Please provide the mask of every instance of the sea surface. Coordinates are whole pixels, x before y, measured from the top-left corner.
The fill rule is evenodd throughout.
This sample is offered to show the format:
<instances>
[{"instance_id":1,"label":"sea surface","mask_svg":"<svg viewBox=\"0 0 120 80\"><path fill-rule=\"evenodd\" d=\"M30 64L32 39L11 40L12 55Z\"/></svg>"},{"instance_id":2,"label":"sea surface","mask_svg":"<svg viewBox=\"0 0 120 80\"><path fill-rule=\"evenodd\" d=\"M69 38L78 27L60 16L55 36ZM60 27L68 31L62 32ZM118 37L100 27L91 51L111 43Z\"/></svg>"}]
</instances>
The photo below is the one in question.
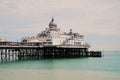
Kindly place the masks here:
<instances>
[{"instance_id":1,"label":"sea surface","mask_svg":"<svg viewBox=\"0 0 120 80\"><path fill-rule=\"evenodd\" d=\"M95 58L91 57L87 58L81 58L59 59L51 59L33 60L26 60L20 61L2 62L0 64L0 80L120 80L120 52L118 51L105 51L101 53L103 53L103 57L99 58Z\"/></svg>"}]
</instances>

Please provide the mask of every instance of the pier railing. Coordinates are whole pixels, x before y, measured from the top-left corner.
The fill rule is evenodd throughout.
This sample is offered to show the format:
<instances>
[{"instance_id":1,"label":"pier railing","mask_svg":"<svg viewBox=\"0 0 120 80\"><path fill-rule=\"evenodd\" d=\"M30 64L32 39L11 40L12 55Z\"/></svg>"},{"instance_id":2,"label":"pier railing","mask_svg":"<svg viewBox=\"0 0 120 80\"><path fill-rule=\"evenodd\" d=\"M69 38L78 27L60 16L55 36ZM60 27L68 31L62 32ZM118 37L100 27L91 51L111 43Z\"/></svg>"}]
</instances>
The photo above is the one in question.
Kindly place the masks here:
<instances>
[{"instance_id":1,"label":"pier railing","mask_svg":"<svg viewBox=\"0 0 120 80\"><path fill-rule=\"evenodd\" d=\"M5 47L9 46L7 47L11 46L15 47L19 46L17 47L36 47L40 46L38 47L43 46L57 46L64 47L68 47L71 48L69 47L82 48L89 48L91 46L89 44L77 45L69 45L71 44L62 45L64 44L60 45L52 45L52 42L0 42L0 46L2 47L7 46Z\"/></svg>"}]
</instances>

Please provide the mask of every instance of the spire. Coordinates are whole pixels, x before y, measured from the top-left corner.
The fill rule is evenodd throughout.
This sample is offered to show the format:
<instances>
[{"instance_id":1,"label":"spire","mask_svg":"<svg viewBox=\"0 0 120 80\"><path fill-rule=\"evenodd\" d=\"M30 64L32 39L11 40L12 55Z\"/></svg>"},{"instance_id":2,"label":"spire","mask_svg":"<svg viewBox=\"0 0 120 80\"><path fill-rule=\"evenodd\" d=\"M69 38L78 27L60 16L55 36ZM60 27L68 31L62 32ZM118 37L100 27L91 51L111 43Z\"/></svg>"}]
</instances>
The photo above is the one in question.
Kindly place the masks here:
<instances>
[{"instance_id":1,"label":"spire","mask_svg":"<svg viewBox=\"0 0 120 80\"><path fill-rule=\"evenodd\" d=\"M71 28L69 33L67 34L72 35L73 35L72 29Z\"/></svg>"},{"instance_id":2,"label":"spire","mask_svg":"<svg viewBox=\"0 0 120 80\"><path fill-rule=\"evenodd\" d=\"M51 21L54 22L54 18L53 16Z\"/></svg>"},{"instance_id":3,"label":"spire","mask_svg":"<svg viewBox=\"0 0 120 80\"><path fill-rule=\"evenodd\" d=\"M49 24L49 26L50 28L57 27L57 24L54 23L54 17L52 17L52 19Z\"/></svg>"},{"instance_id":4,"label":"spire","mask_svg":"<svg viewBox=\"0 0 120 80\"><path fill-rule=\"evenodd\" d=\"M72 33L72 29L70 29L70 33Z\"/></svg>"}]
</instances>

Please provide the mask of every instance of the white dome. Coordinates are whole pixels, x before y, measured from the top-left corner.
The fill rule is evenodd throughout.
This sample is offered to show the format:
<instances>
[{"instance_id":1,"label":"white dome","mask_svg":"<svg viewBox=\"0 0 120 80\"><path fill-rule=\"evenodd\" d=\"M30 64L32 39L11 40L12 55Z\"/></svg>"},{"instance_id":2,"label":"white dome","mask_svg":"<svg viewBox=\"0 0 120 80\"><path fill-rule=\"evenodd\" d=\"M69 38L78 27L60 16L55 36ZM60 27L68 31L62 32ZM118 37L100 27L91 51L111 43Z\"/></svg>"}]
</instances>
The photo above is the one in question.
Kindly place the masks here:
<instances>
[{"instance_id":1,"label":"white dome","mask_svg":"<svg viewBox=\"0 0 120 80\"><path fill-rule=\"evenodd\" d=\"M49 24L49 27L56 26L58 25L54 23L54 19L53 17Z\"/></svg>"}]
</instances>

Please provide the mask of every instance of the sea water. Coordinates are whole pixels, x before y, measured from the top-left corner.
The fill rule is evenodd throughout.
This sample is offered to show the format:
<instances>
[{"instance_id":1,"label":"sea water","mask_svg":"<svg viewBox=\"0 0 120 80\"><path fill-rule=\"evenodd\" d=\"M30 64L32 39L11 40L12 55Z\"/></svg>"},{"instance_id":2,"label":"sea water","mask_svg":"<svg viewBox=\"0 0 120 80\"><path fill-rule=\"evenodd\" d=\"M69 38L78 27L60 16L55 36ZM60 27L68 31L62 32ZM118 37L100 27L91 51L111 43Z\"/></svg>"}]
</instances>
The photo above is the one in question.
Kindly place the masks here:
<instances>
[{"instance_id":1,"label":"sea water","mask_svg":"<svg viewBox=\"0 0 120 80\"><path fill-rule=\"evenodd\" d=\"M120 80L120 52L116 51L104 51L103 53L102 51L103 57L95 58L96 57L76 58L64 59L66 58L60 59L48 59L30 60L15 61L0 63L0 80Z\"/></svg>"}]
</instances>

